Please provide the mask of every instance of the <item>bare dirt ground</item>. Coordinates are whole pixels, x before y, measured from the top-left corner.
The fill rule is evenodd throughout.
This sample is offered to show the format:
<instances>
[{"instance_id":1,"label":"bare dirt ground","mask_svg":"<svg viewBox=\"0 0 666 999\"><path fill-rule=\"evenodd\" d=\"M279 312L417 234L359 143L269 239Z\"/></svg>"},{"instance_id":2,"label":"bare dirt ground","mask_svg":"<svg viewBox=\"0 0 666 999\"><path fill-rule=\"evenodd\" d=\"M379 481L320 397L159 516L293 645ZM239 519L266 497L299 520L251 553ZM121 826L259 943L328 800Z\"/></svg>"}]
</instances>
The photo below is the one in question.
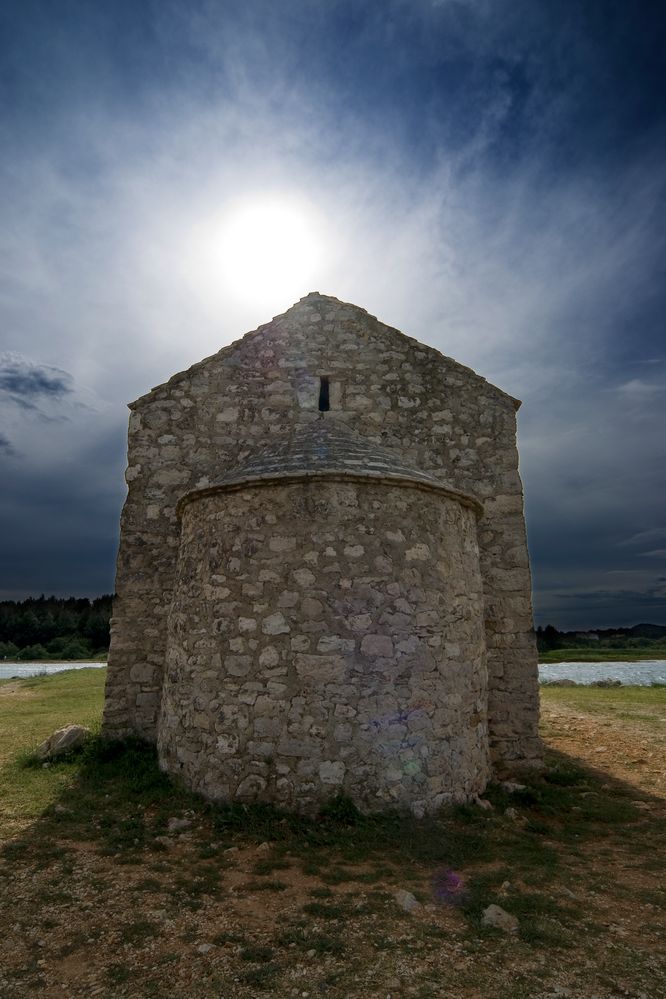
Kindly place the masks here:
<instances>
[{"instance_id":1,"label":"bare dirt ground","mask_svg":"<svg viewBox=\"0 0 666 999\"><path fill-rule=\"evenodd\" d=\"M662 706L650 711L643 710L643 716L640 721L592 713L583 707L542 700L541 713L542 733L549 745L562 752L585 762L590 766L621 780L653 796L666 799L666 761L665 752L666 712ZM646 718L655 723L653 728L648 728L645 723Z\"/></svg>"},{"instance_id":2,"label":"bare dirt ground","mask_svg":"<svg viewBox=\"0 0 666 999\"><path fill-rule=\"evenodd\" d=\"M663 879L664 741L659 709L638 720L545 698L542 731L561 775L582 764L583 772L560 790L557 780L511 796L497 792L492 811L472 807L442 829L442 837L452 836L451 855L466 858L455 866L461 889L450 882L451 868L420 859L413 843L404 841L404 857L378 842L376 854L349 861L354 829L344 833L347 855L312 849L306 840L266 839L216 829L207 813L185 808L176 796L167 814L182 827L131 841L131 814L124 818L125 840L110 838L119 801L99 787L99 809L91 814L79 808L76 789L59 797L44 820L30 823L8 843L0 869L0 993L1 999L90 997L169 997L243 999L268 995L294 997L485 997L504 999L616 999L660 999L665 996ZM464 893L479 891L480 906L494 902L520 918L518 935L484 928ZM421 903L412 913L401 910L394 895L400 887L414 893ZM138 825L148 826L153 805L132 804ZM485 838L493 845L485 855L473 846Z\"/></svg>"}]
</instances>

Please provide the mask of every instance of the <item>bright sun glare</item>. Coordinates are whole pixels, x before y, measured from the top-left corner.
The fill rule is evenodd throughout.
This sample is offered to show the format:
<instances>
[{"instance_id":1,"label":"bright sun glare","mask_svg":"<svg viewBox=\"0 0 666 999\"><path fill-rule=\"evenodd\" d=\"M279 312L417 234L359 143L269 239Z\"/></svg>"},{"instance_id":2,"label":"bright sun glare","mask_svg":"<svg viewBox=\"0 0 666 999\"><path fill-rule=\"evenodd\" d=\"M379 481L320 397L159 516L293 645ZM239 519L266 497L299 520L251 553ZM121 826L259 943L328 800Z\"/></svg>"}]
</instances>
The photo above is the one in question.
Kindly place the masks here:
<instances>
[{"instance_id":1,"label":"bright sun glare","mask_svg":"<svg viewBox=\"0 0 666 999\"><path fill-rule=\"evenodd\" d=\"M195 257L197 270L210 286L243 301L279 300L289 304L312 289L308 286L314 277L322 258L322 239L313 211L295 200L274 197L270 199L246 199L237 203L221 216L207 224L197 235Z\"/></svg>"}]
</instances>

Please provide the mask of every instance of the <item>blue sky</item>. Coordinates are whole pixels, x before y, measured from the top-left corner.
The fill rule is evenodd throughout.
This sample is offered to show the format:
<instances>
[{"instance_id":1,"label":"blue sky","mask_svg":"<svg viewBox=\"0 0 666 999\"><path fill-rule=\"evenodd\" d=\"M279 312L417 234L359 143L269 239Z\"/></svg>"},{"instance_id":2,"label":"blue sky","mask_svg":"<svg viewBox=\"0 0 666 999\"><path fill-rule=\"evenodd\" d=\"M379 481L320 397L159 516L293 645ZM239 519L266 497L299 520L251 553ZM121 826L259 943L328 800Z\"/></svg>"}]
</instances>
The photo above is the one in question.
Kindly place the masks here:
<instances>
[{"instance_id":1,"label":"blue sky","mask_svg":"<svg viewBox=\"0 0 666 999\"><path fill-rule=\"evenodd\" d=\"M357 304L473 368L524 401L518 423L538 621L568 628L666 621L666 378L664 250L664 12L661 3L603 0L345 0L98 2L9 0L0 13L0 177L3 225L0 235L0 595L93 594L111 590L123 483L127 401L278 313L313 288ZM309 272L240 296L201 234L223 226L237 204L266 200L296 206L312 221L321 250Z\"/></svg>"}]
</instances>

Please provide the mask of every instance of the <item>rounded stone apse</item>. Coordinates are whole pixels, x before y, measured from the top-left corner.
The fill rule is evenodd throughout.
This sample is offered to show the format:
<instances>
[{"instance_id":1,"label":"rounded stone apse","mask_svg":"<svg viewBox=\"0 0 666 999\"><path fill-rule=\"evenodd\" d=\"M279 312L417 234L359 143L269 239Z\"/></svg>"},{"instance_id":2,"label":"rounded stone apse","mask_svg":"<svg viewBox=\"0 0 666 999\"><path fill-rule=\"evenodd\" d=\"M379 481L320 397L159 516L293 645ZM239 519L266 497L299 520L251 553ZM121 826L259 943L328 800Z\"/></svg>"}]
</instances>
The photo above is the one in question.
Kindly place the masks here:
<instances>
[{"instance_id":1,"label":"rounded stone apse","mask_svg":"<svg viewBox=\"0 0 666 999\"><path fill-rule=\"evenodd\" d=\"M158 736L160 766L213 801L263 801L309 813L340 792L365 811L405 806L421 816L449 803L469 800L484 789L489 777L484 609L476 526L479 504L429 475L403 466L390 454L358 438L346 426L326 417L308 422L213 485L187 494L180 502L181 542L169 630Z\"/></svg>"}]
</instances>

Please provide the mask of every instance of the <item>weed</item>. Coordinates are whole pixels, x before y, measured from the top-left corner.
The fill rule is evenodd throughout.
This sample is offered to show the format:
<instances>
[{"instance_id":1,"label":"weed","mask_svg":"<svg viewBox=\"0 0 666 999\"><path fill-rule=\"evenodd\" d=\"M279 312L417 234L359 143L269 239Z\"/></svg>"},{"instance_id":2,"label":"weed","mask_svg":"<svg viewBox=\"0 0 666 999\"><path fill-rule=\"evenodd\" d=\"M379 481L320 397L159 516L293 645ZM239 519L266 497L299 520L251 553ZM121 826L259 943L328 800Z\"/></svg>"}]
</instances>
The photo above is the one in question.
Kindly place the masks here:
<instances>
[{"instance_id":1,"label":"weed","mask_svg":"<svg viewBox=\"0 0 666 999\"><path fill-rule=\"evenodd\" d=\"M175 952L165 952L157 958L157 963L161 965L165 965L172 964L177 962L181 959L181 955Z\"/></svg>"},{"instance_id":2,"label":"weed","mask_svg":"<svg viewBox=\"0 0 666 999\"><path fill-rule=\"evenodd\" d=\"M137 882L132 886L132 890L138 892L151 892L156 893L164 890L164 886L157 879L148 877L149 878L144 878Z\"/></svg>"},{"instance_id":3,"label":"weed","mask_svg":"<svg viewBox=\"0 0 666 999\"><path fill-rule=\"evenodd\" d=\"M348 869L340 867L334 867L329 870L321 874L321 879L327 884L341 884L345 882L354 881L358 880L356 874Z\"/></svg>"},{"instance_id":4,"label":"weed","mask_svg":"<svg viewBox=\"0 0 666 999\"><path fill-rule=\"evenodd\" d=\"M120 936L121 943L137 946L141 944L147 939L155 935L159 932L159 924L146 920L138 920L123 927Z\"/></svg>"},{"instance_id":5,"label":"weed","mask_svg":"<svg viewBox=\"0 0 666 999\"><path fill-rule=\"evenodd\" d=\"M132 970L126 965L116 963L109 966L106 971L108 980L111 984L118 985L128 982L132 977Z\"/></svg>"},{"instance_id":6,"label":"weed","mask_svg":"<svg viewBox=\"0 0 666 999\"><path fill-rule=\"evenodd\" d=\"M318 902L305 903L301 910L314 917L325 919L340 919L348 914L348 907L343 905L329 904Z\"/></svg>"},{"instance_id":7,"label":"weed","mask_svg":"<svg viewBox=\"0 0 666 999\"><path fill-rule=\"evenodd\" d=\"M329 898L334 895L333 891L327 887L315 887L310 893L311 897L320 899L323 898Z\"/></svg>"},{"instance_id":8,"label":"weed","mask_svg":"<svg viewBox=\"0 0 666 999\"><path fill-rule=\"evenodd\" d=\"M179 896L184 895L191 899L200 899L203 895L215 898L220 897L223 890L216 867L203 866L189 871L185 874L176 876L173 881L171 890L172 894Z\"/></svg>"},{"instance_id":9,"label":"weed","mask_svg":"<svg viewBox=\"0 0 666 999\"><path fill-rule=\"evenodd\" d=\"M284 882L277 880L267 880L269 881L257 882L251 882L242 886L242 889L247 892L264 891L270 891L281 892L287 890L289 886Z\"/></svg>"},{"instance_id":10,"label":"weed","mask_svg":"<svg viewBox=\"0 0 666 999\"><path fill-rule=\"evenodd\" d=\"M221 932L211 939L213 943L218 946L223 946L228 943L245 943L245 937L240 934L232 932Z\"/></svg>"},{"instance_id":11,"label":"weed","mask_svg":"<svg viewBox=\"0 0 666 999\"><path fill-rule=\"evenodd\" d=\"M314 950L316 954L321 955L328 954L334 956L342 956L345 951L345 945L339 938L319 933L312 933L308 941L309 945L309 949Z\"/></svg>"},{"instance_id":12,"label":"weed","mask_svg":"<svg viewBox=\"0 0 666 999\"><path fill-rule=\"evenodd\" d=\"M274 954L273 949L267 946L251 945L244 948L240 951L240 957L242 960L255 962L266 963L271 961Z\"/></svg>"},{"instance_id":13,"label":"weed","mask_svg":"<svg viewBox=\"0 0 666 999\"><path fill-rule=\"evenodd\" d=\"M306 951L314 950L318 954L328 954L336 956L342 955L345 950L345 945L339 938L322 933L309 931L301 927L294 926L278 935L275 942L279 947L287 948L293 945L301 950Z\"/></svg>"},{"instance_id":14,"label":"weed","mask_svg":"<svg viewBox=\"0 0 666 999\"><path fill-rule=\"evenodd\" d=\"M262 989L272 988L272 980L276 975L280 973L281 969L278 965L270 963L260 965L245 972L240 976L242 981L247 985Z\"/></svg>"},{"instance_id":15,"label":"weed","mask_svg":"<svg viewBox=\"0 0 666 999\"><path fill-rule=\"evenodd\" d=\"M263 859L256 862L252 868L252 873L259 875L267 875L276 870L282 870L291 868L291 864L287 861L275 858L276 859Z\"/></svg>"}]
</instances>

